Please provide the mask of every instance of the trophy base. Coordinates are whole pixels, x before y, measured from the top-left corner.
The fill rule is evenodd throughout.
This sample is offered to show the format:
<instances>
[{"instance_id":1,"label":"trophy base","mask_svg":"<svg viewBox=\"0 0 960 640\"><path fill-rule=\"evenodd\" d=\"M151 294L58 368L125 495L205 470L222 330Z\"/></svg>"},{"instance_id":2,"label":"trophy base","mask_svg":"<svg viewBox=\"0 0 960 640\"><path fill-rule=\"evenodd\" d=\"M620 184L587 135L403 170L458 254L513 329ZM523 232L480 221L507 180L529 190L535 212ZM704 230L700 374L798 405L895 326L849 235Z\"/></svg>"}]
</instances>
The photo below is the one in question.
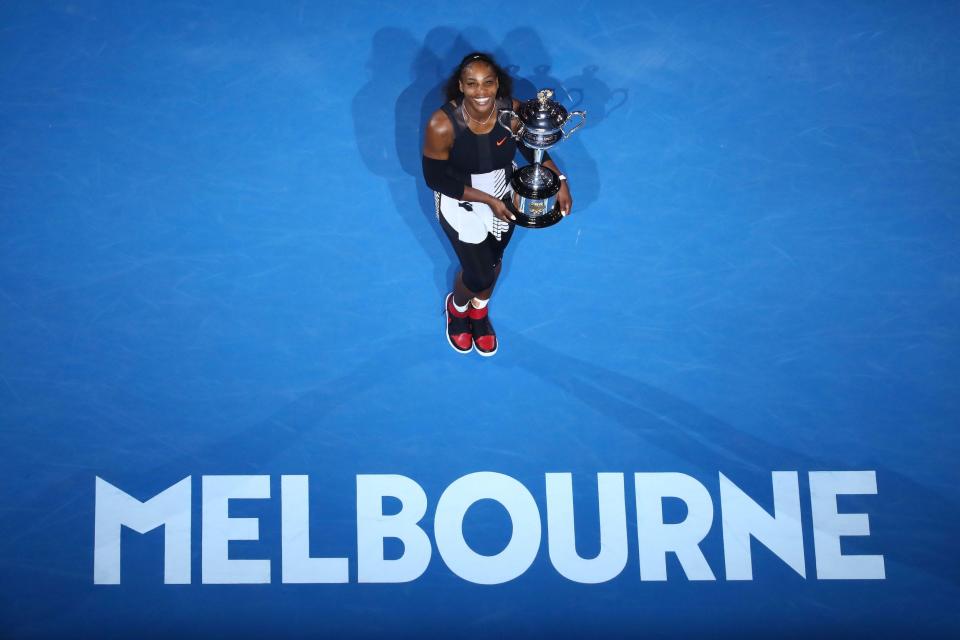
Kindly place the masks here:
<instances>
[{"instance_id":1,"label":"trophy base","mask_svg":"<svg viewBox=\"0 0 960 640\"><path fill-rule=\"evenodd\" d=\"M516 199L520 197L516 194L508 194L503 197L503 200L511 212L516 218L514 224L528 228L543 228L555 225L564 218L557 203L554 198L550 198L546 201L553 206L551 209L542 213L532 214L522 211L517 205Z\"/></svg>"}]
</instances>

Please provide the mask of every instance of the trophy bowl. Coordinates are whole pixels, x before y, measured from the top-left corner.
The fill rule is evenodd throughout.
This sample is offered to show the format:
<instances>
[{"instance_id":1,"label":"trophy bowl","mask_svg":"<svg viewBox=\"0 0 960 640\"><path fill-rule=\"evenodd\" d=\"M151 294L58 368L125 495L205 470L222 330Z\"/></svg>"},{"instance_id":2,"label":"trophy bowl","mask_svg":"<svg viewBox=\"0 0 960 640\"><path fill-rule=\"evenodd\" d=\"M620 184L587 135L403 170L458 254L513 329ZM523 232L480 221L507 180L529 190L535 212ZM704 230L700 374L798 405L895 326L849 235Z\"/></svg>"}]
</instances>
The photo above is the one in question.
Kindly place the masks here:
<instances>
[{"instance_id":1,"label":"trophy bowl","mask_svg":"<svg viewBox=\"0 0 960 640\"><path fill-rule=\"evenodd\" d=\"M554 93L552 89L545 89L538 92L537 97L521 104L518 112L508 109L501 109L497 119L501 126L508 130L517 142L535 150L547 150L568 137L585 123L586 111L575 111L569 112L560 104L552 100ZM575 118L581 119L569 129L564 128ZM512 122L518 122L518 128L514 131Z\"/></svg>"}]
</instances>

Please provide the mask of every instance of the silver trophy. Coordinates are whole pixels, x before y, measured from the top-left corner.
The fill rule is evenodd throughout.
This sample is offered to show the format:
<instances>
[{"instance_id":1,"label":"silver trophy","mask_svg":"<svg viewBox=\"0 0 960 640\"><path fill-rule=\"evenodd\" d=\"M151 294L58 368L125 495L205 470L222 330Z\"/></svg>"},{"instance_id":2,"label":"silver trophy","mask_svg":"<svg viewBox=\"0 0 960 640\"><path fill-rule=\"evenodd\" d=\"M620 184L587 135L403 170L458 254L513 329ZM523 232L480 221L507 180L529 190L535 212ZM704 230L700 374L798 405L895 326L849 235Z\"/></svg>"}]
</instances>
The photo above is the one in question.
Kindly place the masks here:
<instances>
[{"instance_id":1,"label":"silver trophy","mask_svg":"<svg viewBox=\"0 0 960 640\"><path fill-rule=\"evenodd\" d=\"M552 99L554 93L552 89L544 89L537 92L537 97L520 104L519 113L509 110L499 110L498 123L508 130L516 141L532 149L534 154L534 162L515 171L511 179L512 193L504 197L507 206L516 217L516 224L526 227L537 228L551 226L564 218L556 202L556 196L562 185L557 173L542 164L544 152L573 133L585 123L586 111L569 112L560 104ZM577 115L581 121L566 132L563 127ZM518 124L515 132L514 124Z\"/></svg>"}]
</instances>

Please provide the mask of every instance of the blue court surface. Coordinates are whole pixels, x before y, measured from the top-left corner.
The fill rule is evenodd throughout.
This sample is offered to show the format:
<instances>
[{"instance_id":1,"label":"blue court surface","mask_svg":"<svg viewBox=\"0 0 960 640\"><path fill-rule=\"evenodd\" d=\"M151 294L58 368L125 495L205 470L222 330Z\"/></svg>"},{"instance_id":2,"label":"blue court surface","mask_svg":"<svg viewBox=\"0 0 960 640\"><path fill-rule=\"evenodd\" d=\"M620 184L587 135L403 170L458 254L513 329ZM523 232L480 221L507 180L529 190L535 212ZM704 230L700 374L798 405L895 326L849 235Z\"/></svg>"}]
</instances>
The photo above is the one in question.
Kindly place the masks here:
<instances>
[{"instance_id":1,"label":"blue court surface","mask_svg":"<svg viewBox=\"0 0 960 640\"><path fill-rule=\"evenodd\" d=\"M960 110L960 6L955 2L553 2L549 3L9 1L0 6L0 514L0 637L290 637L955 637L960 631L960 465ZM550 86L568 109L586 109L588 124L551 152L570 179L574 214L553 228L516 232L490 310L501 341L496 357L458 356L444 340L443 302L456 266L419 168L424 122L442 102L439 87L463 55L477 49L491 52L513 73L517 98Z\"/></svg>"}]
</instances>

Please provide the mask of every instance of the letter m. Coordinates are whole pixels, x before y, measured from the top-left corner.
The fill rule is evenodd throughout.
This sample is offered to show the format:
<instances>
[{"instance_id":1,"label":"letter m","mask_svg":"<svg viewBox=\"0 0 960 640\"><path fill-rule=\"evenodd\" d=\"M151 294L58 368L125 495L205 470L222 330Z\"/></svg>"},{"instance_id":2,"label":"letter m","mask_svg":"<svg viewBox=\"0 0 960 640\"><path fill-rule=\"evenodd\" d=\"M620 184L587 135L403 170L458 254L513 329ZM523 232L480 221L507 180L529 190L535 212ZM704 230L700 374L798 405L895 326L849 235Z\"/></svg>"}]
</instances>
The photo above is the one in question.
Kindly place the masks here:
<instances>
[{"instance_id":1,"label":"letter m","mask_svg":"<svg viewBox=\"0 0 960 640\"><path fill-rule=\"evenodd\" d=\"M164 525L164 584L189 584L191 580L190 551L191 529L191 475L187 477L145 502L141 502L99 477L96 477L94 557L94 584L119 584L121 575L121 532L123 525L142 534Z\"/></svg>"}]
</instances>

